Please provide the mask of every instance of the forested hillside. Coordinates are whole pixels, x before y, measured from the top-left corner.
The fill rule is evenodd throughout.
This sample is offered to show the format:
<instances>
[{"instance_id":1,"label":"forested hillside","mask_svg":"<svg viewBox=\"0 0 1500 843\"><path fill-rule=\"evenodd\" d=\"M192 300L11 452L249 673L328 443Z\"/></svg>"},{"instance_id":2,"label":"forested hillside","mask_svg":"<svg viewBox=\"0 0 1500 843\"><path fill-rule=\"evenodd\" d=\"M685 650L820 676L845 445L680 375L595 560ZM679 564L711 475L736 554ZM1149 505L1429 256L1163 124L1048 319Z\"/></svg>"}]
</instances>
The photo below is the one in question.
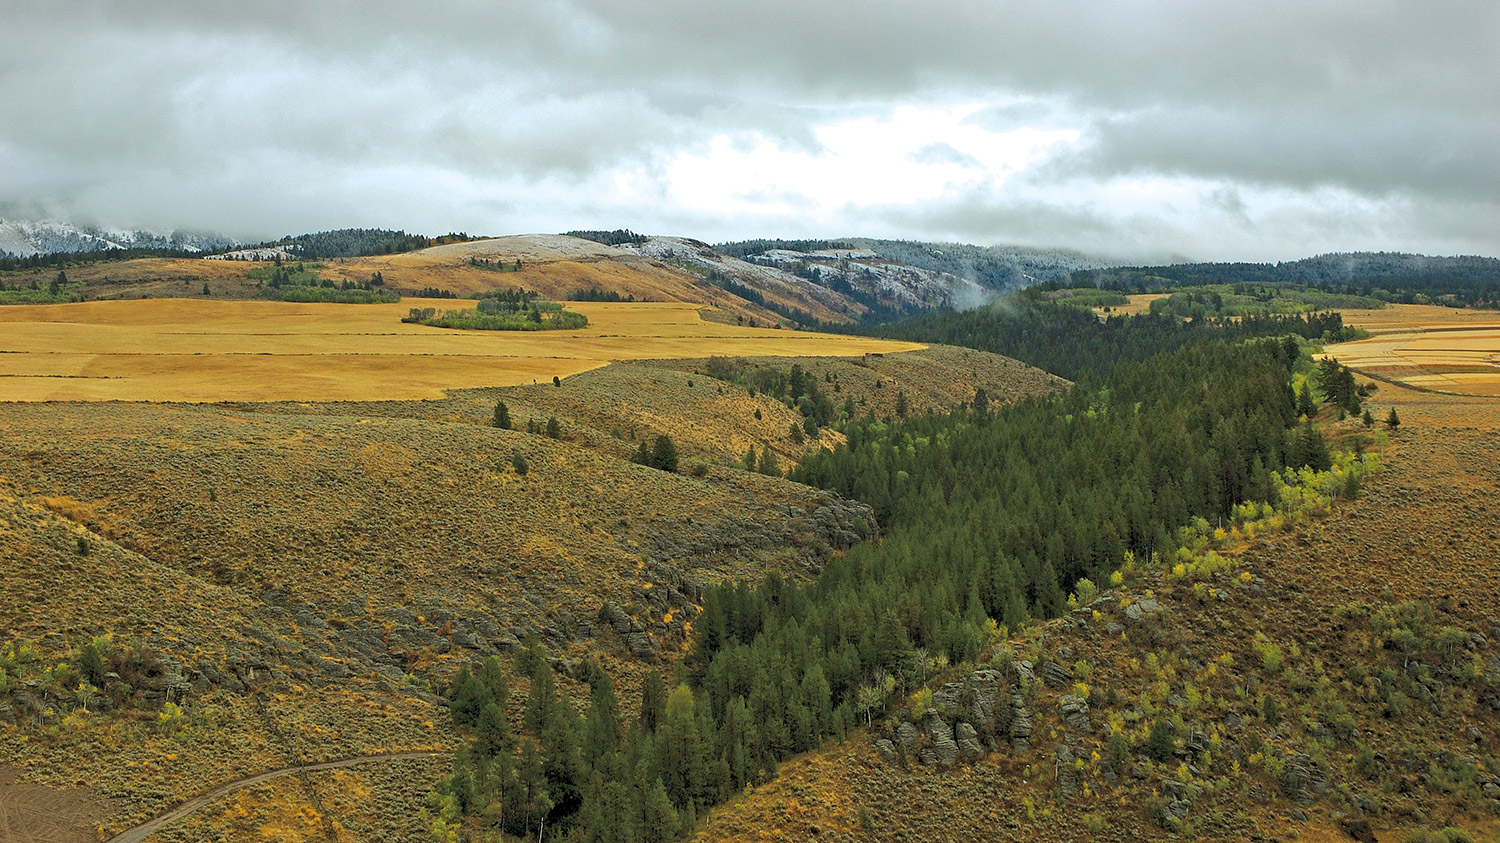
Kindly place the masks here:
<instances>
[{"instance_id":1,"label":"forested hillside","mask_svg":"<svg viewBox=\"0 0 1500 843\"><path fill-rule=\"evenodd\" d=\"M1178 345L1143 362L1118 366L1063 395L995 409L982 391L957 412L852 423L845 445L809 455L791 476L872 504L884 536L830 561L814 582L803 585L774 576L760 583L732 582L709 587L678 682L649 684L635 723L618 713L608 678L588 669L594 700L585 720L557 698L549 667L528 660L531 690L521 724L506 722L497 664L488 667L489 680L463 678L453 689L456 721L474 736L439 795L444 833L469 825L504 828L515 835L575 826L585 840L669 840L702 812L750 784L773 778L781 761L870 722L944 666L969 661L1011 629L1065 612L1069 592L1088 594L1129 558L1164 558L1198 534L1189 525L1229 517L1237 502L1277 498L1281 469L1305 464L1309 431L1291 432L1298 416L1290 380L1302 352L1295 339L1230 339L1325 330L1324 323L1303 318L1259 321L1184 335L1163 320L1144 320L1130 332L1090 317L1071 327L1065 369L1099 365L1090 348L1113 336L1126 360ZM901 329L918 334L942 323L938 319Z\"/></svg>"},{"instance_id":2,"label":"forested hillside","mask_svg":"<svg viewBox=\"0 0 1500 843\"><path fill-rule=\"evenodd\" d=\"M1500 259L1474 256L1436 257L1412 254L1383 253L1337 253L1278 263L1187 263L1163 266L1086 269L1073 273L1069 283L1078 286L1091 286L1140 293L1169 290L1175 287L1211 284L1301 284L1398 303L1445 303L1461 306L1500 307Z\"/></svg>"},{"instance_id":3,"label":"forested hillside","mask_svg":"<svg viewBox=\"0 0 1500 843\"><path fill-rule=\"evenodd\" d=\"M970 311L923 314L903 321L864 330L879 336L965 346L1013 357L1072 380L1089 371L1101 373L1114 363L1137 362L1199 340L1233 341L1252 337L1286 335L1335 341L1345 336L1341 316L1336 313L1252 316L1236 319L1202 319L1187 322L1174 315L1112 316L1102 321L1089 310L1062 304L1035 301L1028 297L1013 297Z\"/></svg>"}]
</instances>

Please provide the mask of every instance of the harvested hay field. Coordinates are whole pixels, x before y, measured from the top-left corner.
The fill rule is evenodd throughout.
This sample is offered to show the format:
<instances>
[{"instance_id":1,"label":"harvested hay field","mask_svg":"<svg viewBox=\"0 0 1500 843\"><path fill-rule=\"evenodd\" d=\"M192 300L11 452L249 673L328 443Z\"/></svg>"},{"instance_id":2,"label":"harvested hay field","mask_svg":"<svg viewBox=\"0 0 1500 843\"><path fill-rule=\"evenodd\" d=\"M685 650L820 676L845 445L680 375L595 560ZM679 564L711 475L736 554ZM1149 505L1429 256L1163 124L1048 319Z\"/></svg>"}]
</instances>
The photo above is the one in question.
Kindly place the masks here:
<instances>
[{"instance_id":1,"label":"harvested hay field","mask_svg":"<svg viewBox=\"0 0 1500 843\"><path fill-rule=\"evenodd\" d=\"M474 305L471 301L411 299L387 306L172 299L15 307L0 309L0 401L307 401L441 398L447 389L524 384L577 374L619 360L695 358L714 354L740 356L854 356L919 349L917 344L711 323L700 318L701 305L678 303L569 303L590 318L590 326L576 331L530 332L462 332L400 322L411 306L454 308Z\"/></svg>"},{"instance_id":2,"label":"harvested hay field","mask_svg":"<svg viewBox=\"0 0 1500 843\"><path fill-rule=\"evenodd\" d=\"M1500 313L1425 305L1394 305L1379 311L1352 310L1343 312L1346 324L1372 332L1371 338L1329 346L1327 352L1363 375L1416 388L1449 394L1500 397Z\"/></svg>"},{"instance_id":3,"label":"harvested hay field","mask_svg":"<svg viewBox=\"0 0 1500 843\"><path fill-rule=\"evenodd\" d=\"M1128 295L1129 303L1125 305L1109 307L1108 313L1102 306L1093 310L1102 316L1115 315L1139 315L1149 313L1151 303L1159 299L1167 298L1169 294L1165 293L1150 293Z\"/></svg>"}]
</instances>

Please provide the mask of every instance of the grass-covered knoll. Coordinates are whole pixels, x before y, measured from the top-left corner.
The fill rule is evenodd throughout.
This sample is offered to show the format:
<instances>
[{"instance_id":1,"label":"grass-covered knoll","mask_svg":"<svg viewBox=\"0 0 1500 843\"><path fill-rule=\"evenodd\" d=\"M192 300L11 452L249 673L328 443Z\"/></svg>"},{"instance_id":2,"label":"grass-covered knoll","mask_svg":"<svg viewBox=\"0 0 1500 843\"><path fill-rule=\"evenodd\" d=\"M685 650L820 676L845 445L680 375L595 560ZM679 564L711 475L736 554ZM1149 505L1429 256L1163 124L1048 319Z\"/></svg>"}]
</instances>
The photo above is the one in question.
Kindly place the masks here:
<instances>
[{"instance_id":1,"label":"grass-covered knoll","mask_svg":"<svg viewBox=\"0 0 1500 843\"><path fill-rule=\"evenodd\" d=\"M1211 317L1236 317L1255 315L1304 313L1333 310L1381 309L1387 305L1383 300L1371 296L1331 291L1299 285L1277 284L1245 284L1241 283L1193 286L1176 288L1166 297L1150 302L1150 313L1197 319Z\"/></svg>"},{"instance_id":2,"label":"grass-covered knoll","mask_svg":"<svg viewBox=\"0 0 1500 843\"><path fill-rule=\"evenodd\" d=\"M1129 298L1123 292L1086 287L1082 288L1065 288L1047 290L1042 298L1049 301L1087 309L1092 308L1112 308L1129 304Z\"/></svg>"},{"instance_id":3,"label":"grass-covered knoll","mask_svg":"<svg viewBox=\"0 0 1500 843\"><path fill-rule=\"evenodd\" d=\"M0 276L0 305L11 304L47 304L64 303L82 301L84 284L69 281L65 271L58 271L50 281L43 283L34 276L28 282L16 281L9 284Z\"/></svg>"},{"instance_id":4,"label":"grass-covered knoll","mask_svg":"<svg viewBox=\"0 0 1500 843\"><path fill-rule=\"evenodd\" d=\"M560 303L539 298L536 292L518 288L513 290L496 290L482 293L473 309L446 310L440 313L434 308L413 308L401 321L435 327L469 330L519 331L568 330L586 327L589 323L587 316L579 312L567 310Z\"/></svg>"},{"instance_id":5,"label":"grass-covered knoll","mask_svg":"<svg viewBox=\"0 0 1500 843\"><path fill-rule=\"evenodd\" d=\"M294 265L283 265L278 261L273 265L257 266L249 270L248 277L262 284L265 297L279 301L360 304L394 303L401 298L393 292L383 289L384 279L377 271L366 281L358 282L347 280L336 281L319 276L324 264L299 262Z\"/></svg>"}]
</instances>

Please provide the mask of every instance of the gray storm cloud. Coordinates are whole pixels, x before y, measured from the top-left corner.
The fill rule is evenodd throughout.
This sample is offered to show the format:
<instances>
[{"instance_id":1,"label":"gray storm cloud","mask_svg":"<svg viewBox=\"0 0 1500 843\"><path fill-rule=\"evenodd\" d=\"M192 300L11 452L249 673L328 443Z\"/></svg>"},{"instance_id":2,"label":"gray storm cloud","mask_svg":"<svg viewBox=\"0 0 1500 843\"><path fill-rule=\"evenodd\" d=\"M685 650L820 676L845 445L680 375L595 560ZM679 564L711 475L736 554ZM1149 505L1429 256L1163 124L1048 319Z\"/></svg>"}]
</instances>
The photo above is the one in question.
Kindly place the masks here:
<instances>
[{"instance_id":1,"label":"gray storm cloud","mask_svg":"<svg viewBox=\"0 0 1500 843\"><path fill-rule=\"evenodd\" d=\"M1120 254L1177 253L1207 258L1288 258L1328 249L1377 248L1500 253L1500 62L1500 6L1484 3L1373 4L1365 2L1256 3L1130 2L1082 4L871 0L859 3L542 0L534 3L272 2L145 2L13 4L0 36L0 202L126 226L215 228L247 239L344 224L495 232L619 225L710 238L854 234L1078 246ZM801 213L806 199L765 190L683 205L672 167L724 138L817 159L821 127L859 115L887 115L907 105L973 104L966 126L995 133L1034 128L1076 130L1078 142L1058 146L1013 179L982 173L917 201L860 203L827 186L821 213ZM932 138L902 158L918 166L980 167L971 144Z\"/></svg>"}]
</instances>

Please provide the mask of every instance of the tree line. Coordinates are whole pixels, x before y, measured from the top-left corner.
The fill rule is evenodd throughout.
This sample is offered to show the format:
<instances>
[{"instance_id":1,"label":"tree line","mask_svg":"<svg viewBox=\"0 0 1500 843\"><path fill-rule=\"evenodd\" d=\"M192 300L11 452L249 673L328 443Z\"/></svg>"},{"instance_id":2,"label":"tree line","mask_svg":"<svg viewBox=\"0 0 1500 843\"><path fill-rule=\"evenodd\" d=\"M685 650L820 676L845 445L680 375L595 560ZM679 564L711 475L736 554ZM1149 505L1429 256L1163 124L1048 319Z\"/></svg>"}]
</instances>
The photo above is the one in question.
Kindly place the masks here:
<instances>
[{"instance_id":1,"label":"tree line","mask_svg":"<svg viewBox=\"0 0 1500 843\"><path fill-rule=\"evenodd\" d=\"M868 502L884 528L883 538L832 560L812 583L797 584L773 575L758 583L730 582L708 587L675 688L653 679L634 726L622 726L608 681L591 678L590 715L527 716L540 732L482 763L528 785L492 785L492 773L459 772L441 792L469 806L451 812L456 823L499 823L515 833L536 834L544 826L562 837L592 841L666 840L706 809L751 783L767 779L787 757L845 735L883 713L897 696L920 687L937 664L971 660L1006 629L1064 612L1069 592L1107 578L1129 555L1144 559L1175 552L1181 529L1196 519L1218 519L1243 500L1265 500L1277 492L1270 476L1298 458L1297 407L1291 384L1301 351L1294 337L1231 342L1199 339L1142 361L1106 367L1066 393L995 409L979 397L966 408L887 423L868 418L848 426L846 444L809 455L790 476ZM533 685L548 693L546 676L533 670ZM475 765L477 732L463 763Z\"/></svg>"}]
</instances>

